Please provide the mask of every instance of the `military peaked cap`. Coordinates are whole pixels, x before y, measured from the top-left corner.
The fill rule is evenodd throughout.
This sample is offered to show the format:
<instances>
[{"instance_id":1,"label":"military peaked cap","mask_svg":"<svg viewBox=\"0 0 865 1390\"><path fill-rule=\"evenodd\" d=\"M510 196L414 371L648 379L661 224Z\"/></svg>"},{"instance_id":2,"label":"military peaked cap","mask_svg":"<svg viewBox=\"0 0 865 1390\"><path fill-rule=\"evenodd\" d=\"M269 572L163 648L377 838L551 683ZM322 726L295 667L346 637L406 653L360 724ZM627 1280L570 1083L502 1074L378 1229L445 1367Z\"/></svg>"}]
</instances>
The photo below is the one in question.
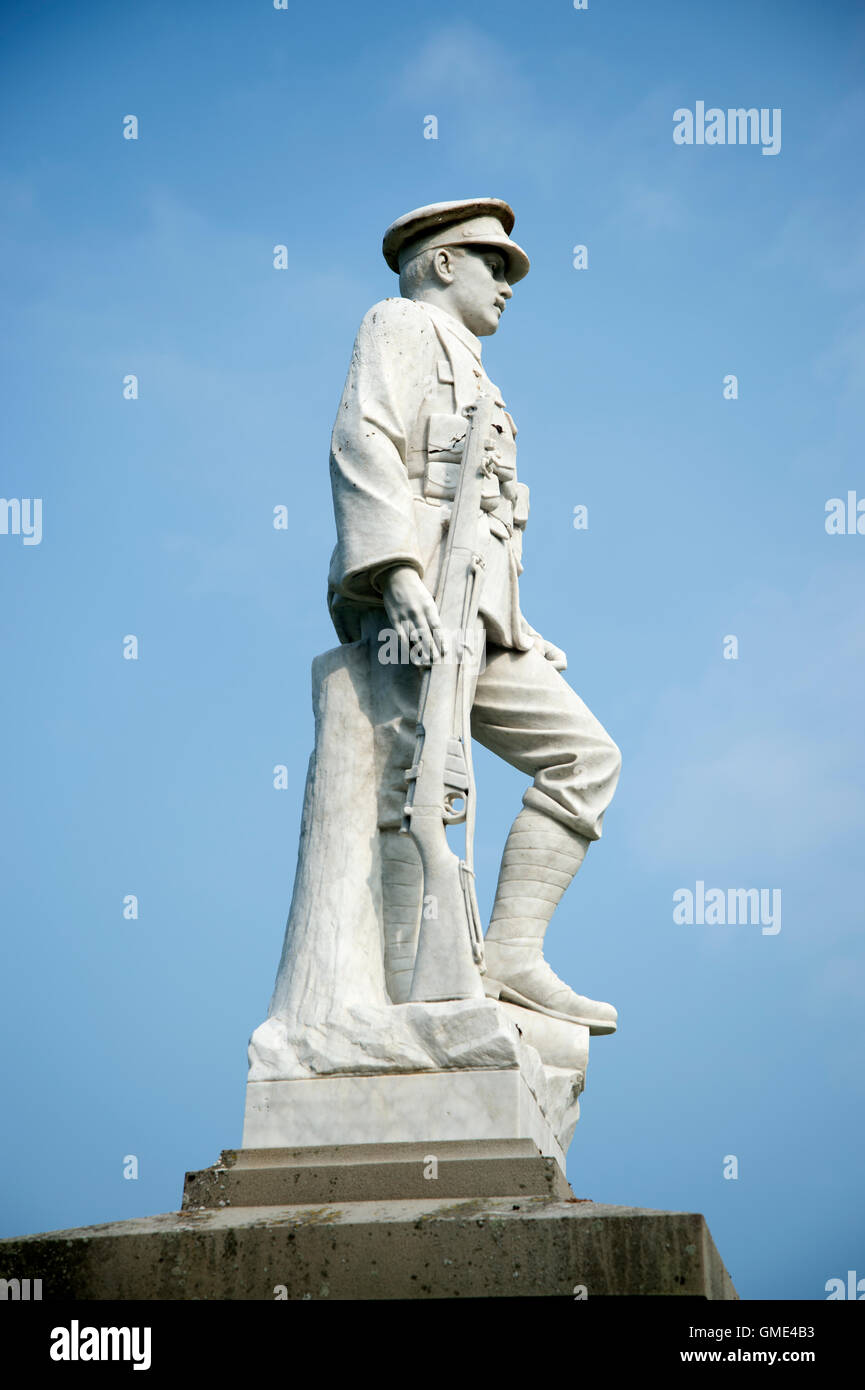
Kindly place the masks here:
<instances>
[{"instance_id":1,"label":"military peaked cap","mask_svg":"<svg viewBox=\"0 0 865 1390\"><path fill-rule=\"evenodd\" d=\"M382 247L384 258L392 270L399 272L406 263L425 251L445 247L471 246L488 247L500 251L506 260L506 273L509 283L515 283L528 273L530 265L527 255L509 236L515 221L513 210L503 199L482 198L438 203L417 209L398 218L386 231Z\"/></svg>"}]
</instances>

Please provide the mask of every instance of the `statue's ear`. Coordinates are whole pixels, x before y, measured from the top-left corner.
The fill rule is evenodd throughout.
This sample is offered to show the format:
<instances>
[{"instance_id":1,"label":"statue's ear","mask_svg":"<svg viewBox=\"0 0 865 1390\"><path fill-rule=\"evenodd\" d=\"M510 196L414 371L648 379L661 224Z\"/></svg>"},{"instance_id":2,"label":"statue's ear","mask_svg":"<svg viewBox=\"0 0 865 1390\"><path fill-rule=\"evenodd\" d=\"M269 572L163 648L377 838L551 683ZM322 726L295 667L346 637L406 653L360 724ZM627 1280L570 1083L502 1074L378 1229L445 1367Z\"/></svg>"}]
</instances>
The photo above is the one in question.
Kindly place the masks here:
<instances>
[{"instance_id":1,"label":"statue's ear","mask_svg":"<svg viewBox=\"0 0 865 1390\"><path fill-rule=\"evenodd\" d=\"M431 268L432 273L441 283L448 284L452 283L455 273L455 267L457 256L453 248L447 247L440 247L435 250Z\"/></svg>"}]
</instances>

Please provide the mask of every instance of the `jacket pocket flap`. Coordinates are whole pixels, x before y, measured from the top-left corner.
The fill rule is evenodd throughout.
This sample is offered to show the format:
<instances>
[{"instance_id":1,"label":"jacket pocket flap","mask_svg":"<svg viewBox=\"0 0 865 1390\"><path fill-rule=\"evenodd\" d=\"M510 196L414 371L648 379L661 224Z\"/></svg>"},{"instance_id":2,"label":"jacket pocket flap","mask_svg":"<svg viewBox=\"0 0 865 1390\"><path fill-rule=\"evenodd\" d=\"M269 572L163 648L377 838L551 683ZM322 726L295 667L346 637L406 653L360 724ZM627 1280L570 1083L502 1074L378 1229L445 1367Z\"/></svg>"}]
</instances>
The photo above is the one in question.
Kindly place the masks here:
<instances>
[{"instance_id":1,"label":"jacket pocket flap","mask_svg":"<svg viewBox=\"0 0 865 1390\"><path fill-rule=\"evenodd\" d=\"M429 418L427 442L427 455L429 460L461 461L467 426L465 417L448 414L431 414Z\"/></svg>"}]
</instances>

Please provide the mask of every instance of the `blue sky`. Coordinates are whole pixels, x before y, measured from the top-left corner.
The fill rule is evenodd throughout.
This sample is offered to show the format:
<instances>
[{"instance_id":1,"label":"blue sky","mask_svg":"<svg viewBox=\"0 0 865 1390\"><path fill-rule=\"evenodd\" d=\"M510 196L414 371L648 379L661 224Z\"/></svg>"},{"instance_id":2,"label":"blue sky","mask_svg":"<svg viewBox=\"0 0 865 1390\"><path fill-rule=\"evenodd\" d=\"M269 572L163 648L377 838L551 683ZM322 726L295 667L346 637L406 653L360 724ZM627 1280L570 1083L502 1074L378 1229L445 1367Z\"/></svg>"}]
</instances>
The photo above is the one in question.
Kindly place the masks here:
<instances>
[{"instance_id":1,"label":"blue sky","mask_svg":"<svg viewBox=\"0 0 865 1390\"><path fill-rule=\"evenodd\" d=\"M548 959L577 990L618 1004L620 1034L596 1041L568 1172L577 1195L627 1205L702 1211L743 1298L821 1299L827 1279L865 1268L861 1190L863 1147L862 589L865 537L826 535L825 501L865 487L861 448L865 369L865 244L861 187L865 26L860 5L659 3L423 6L214 3L69 6L51 2L4 7L2 106L3 497L43 498L42 544L0 534L3 766L3 1157L0 1232L11 1235L177 1209L184 1174L240 1143L247 1038L266 1013L291 893L304 776L312 738L309 663L335 641L324 603L333 526L327 465L329 436L356 328L368 306L398 289L379 252L382 231L401 212L442 198L504 196L532 262L484 356L519 425L519 473L533 491L521 592L529 621L570 654L569 679L623 749L624 772L604 830L548 933ZM782 108L782 149L673 145L673 110L706 106ZM673 893L696 885L781 889L782 930L673 923ZM482 906L489 910L502 846L524 783L479 749L480 820L476 845ZM290 534L272 529L272 508L285 502L297 517ZM122 638L138 635L140 660L122 660ZM140 118L139 140L122 139L124 115ZM122 399L125 374L139 376L139 400ZM288 766L290 791L273 790L276 763ZM138 1155L139 1180L122 1179L125 1154ZM127 893L140 898L139 920L122 919ZM574 245L589 246L588 270L572 268ZM274 245L289 247L289 270L273 269ZM571 525L576 504L589 507L588 530ZM738 376L739 399L723 399L726 374ZM726 635L738 636L739 660L722 657ZM738 1180L721 1176L727 1154L739 1158ZM426 115L438 116L438 140L422 138Z\"/></svg>"}]
</instances>

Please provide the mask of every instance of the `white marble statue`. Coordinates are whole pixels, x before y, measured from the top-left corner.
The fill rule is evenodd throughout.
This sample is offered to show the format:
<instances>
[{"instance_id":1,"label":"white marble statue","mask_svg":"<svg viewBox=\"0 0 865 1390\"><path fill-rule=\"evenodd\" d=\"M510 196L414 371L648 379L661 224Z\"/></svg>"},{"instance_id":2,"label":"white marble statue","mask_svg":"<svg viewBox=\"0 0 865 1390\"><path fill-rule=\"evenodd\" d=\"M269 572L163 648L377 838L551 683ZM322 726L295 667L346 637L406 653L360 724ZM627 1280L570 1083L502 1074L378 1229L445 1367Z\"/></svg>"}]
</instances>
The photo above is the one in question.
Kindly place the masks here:
<instances>
[{"instance_id":1,"label":"white marble statue","mask_svg":"<svg viewBox=\"0 0 865 1390\"><path fill-rule=\"evenodd\" d=\"M332 1078L443 1076L456 1096L455 1073L519 1072L563 1150L573 1131L590 1035L615 1032L616 1010L573 991L543 960L543 939L554 910L600 830L621 769L618 747L564 678L565 655L527 622L520 609L519 579L529 491L516 475L516 427L481 361L481 338L495 332L529 260L510 235L515 217L506 202L487 198L431 205L400 217L384 234L383 257L399 277L400 295L375 304L361 322L333 432L331 470L337 538L329 579L329 608L342 646L318 659L313 668L316 746L310 765L294 896L269 1019L252 1036L246 1143L271 1144L297 1130L278 1126L311 1093L294 1090L283 1103L266 1083ZM491 918L481 949L470 871L474 803L470 735L531 779L505 847ZM447 880L442 821L466 820L466 851L458 881L465 888L465 913L440 896ZM396 1123L381 1130L358 1118L353 1138L426 1137ZM443 756L442 720L448 726L445 817L434 792ZM435 857L419 829L431 814L442 841ZM326 1124L309 1142L333 1142Z\"/></svg>"}]
</instances>

